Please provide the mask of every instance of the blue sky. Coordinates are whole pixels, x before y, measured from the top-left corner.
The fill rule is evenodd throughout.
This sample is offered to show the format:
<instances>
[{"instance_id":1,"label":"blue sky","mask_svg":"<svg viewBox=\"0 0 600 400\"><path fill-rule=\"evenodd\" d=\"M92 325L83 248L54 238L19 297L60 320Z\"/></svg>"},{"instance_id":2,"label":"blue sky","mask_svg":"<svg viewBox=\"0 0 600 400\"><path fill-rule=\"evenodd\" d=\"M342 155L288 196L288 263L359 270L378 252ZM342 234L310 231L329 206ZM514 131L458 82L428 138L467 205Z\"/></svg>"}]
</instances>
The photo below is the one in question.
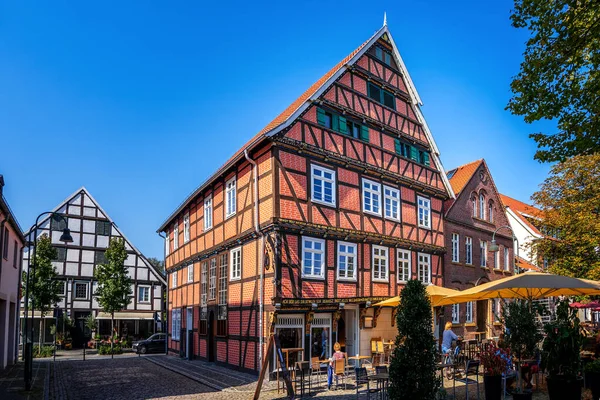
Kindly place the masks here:
<instances>
[{"instance_id":1,"label":"blue sky","mask_svg":"<svg viewBox=\"0 0 600 400\"><path fill-rule=\"evenodd\" d=\"M147 255L162 258L163 244L155 231L180 202L232 154L331 67L366 40L382 25L384 10L388 17L388 24L424 104L423 111L437 143L446 169L485 157L500 192L527 201L546 176L549 166L534 161L535 144L527 135L537 129L504 110L510 95L509 82L518 69L528 32L510 27L511 1L429 1L333 2L319 1L285 2L157 2L144 1L110 2L26 2L11 0L0 3L0 167L6 182L5 195L25 231L40 212L49 210L81 186L85 185L134 244Z\"/></svg>"}]
</instances>

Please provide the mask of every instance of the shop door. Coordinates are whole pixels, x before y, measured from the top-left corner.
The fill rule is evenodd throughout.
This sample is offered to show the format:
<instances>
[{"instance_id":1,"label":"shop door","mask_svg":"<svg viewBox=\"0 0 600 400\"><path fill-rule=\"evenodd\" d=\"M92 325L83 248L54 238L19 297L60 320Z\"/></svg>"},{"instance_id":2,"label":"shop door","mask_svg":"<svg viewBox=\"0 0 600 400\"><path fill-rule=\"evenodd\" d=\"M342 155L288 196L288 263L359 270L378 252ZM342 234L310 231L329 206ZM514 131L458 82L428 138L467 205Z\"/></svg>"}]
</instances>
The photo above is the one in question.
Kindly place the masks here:
<instances>
[{"instance_id":1,"label":"shop door","mask_svg":"<svg viewBox=\"0 0 600 400\"><path fill-rule=\"evenodd\" d=\"M487 331L488 305L488 300L481 300L477 302L477 332L485 332Z\"/></svg>"},{"instance_id":2,"label":"shop door","mask_svg":"<svg viewBox=\"0 0 600 400\"><path fill-rule=\"evenodd\" d=\"M356 310L344 310L345 333L346 351L349 356L353 356L359 353L357 345L358 340L357 335L357 325Z\"/></svg>"},{"instance_id":3,"label":"shop door","mask_svg":"<svg viewBox=\"0 0 600 400\"><path fill-rule=\"evenodd\" d=\"M191 360L193 356L193 338L190 334L193 330L193 310L190 306L188 309L187 307L186 322L186 357Z\"/></svg>"}]
</instances>

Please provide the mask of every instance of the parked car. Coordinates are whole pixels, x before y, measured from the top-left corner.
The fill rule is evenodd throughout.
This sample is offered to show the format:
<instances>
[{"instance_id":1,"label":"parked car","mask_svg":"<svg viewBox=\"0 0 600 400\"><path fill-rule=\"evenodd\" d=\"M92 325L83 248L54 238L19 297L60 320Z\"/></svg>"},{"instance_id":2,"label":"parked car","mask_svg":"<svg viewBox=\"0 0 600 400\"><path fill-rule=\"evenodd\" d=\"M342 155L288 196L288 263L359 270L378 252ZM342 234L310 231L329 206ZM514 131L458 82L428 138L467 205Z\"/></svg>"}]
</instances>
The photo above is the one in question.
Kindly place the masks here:
<instances>
[{"instance_id":1,"label":"parked car","mask_svg":"<svg viewBox=\"0 0 600 400\"><path fill-rule=\"evenodd\" d=\"M145 354L151 352L164 352L166 344L166 333L157 333L144 340L138 341L133 343L132 346L133 351L140 354Z\"/></svg>"}]
</instances>

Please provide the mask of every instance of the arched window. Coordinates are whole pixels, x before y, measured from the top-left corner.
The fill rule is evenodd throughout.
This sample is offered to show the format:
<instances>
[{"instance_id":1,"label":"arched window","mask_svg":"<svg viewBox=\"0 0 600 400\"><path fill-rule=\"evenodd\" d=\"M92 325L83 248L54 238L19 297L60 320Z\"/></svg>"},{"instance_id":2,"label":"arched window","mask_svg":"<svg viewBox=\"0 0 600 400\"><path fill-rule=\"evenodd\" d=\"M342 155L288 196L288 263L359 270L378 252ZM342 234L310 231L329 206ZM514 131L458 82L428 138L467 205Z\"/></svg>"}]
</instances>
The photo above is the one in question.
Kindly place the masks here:
<instances>
[{"instance_id":1,"label":"arched window","mask_svg":"<svg viewBox=\"0 0 600 400\"><path fill-rule=\"evenodd\" d=\"M472 206L473 208L472 213L473 217L477 217L477 199L476 195L473 195L472 200Z\"/></svg>"},{"instance_id":2,"label":"arched window","mask_svg":"<svg viewBox=\"0 0 600 400\"><path fill-rule=\"evenodd\" d=\"M480 219L484 220L485 218L485 196L482 192L479 196L479 215Z\"/></svg>"},{"instance_id":3,"label":"arched window","mask_svg":"<svg viewBox=\"0 0 600 400\"><path fill-rule=\"evenodd\" d=\"M493 222L493 203L494 202L490 201L488 207L488 218L489 222Z\"/></svg>"}]
</instances>

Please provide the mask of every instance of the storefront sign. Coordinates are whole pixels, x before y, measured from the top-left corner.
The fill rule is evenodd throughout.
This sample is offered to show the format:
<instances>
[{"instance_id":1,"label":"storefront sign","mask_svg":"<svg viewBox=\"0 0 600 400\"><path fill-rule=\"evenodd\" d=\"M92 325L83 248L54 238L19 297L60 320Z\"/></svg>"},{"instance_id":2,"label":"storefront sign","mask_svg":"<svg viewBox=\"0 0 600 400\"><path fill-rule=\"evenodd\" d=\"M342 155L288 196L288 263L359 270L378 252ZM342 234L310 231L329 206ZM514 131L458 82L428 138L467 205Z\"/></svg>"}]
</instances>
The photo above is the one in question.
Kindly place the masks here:
<instances>
[{"instance_id":1,"label":"storefront sign","mask_svg":"<svg viewBox=\"0 0 600 400\"><path fill-rule=\"evenodd\" d=\"M295 299L282 299L281 302L282 305L303 305L320 304L359 303L365 303L368 301L374 303L388 299L389 297L385 296L383 297L365 297L343 298L317 298Z\"/></svg>"}]
</instances>

